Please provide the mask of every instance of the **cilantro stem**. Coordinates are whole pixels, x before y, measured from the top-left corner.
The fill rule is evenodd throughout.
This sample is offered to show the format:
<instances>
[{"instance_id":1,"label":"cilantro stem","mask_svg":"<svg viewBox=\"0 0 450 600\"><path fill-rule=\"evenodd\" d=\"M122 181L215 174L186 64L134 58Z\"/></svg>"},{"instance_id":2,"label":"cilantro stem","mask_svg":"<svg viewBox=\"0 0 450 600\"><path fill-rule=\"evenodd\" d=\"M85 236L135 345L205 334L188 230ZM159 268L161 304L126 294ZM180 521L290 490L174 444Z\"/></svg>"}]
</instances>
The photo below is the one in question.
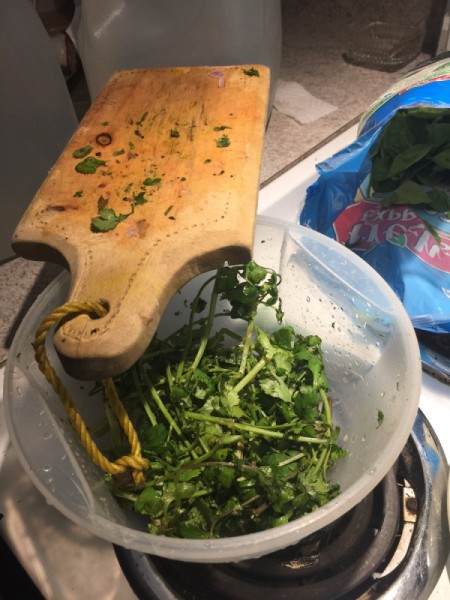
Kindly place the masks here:
<instances>
[{"instance_id":1,"label":"cilantro stem","mask_svg":"<svg viewBox=\"0 0 450 600\"><path fill-rule=\"evenodd\" d=\"M115 489L114 494L116 496L134 503L137 499L138 498L138 494L134 494L129 492L122 491L121 489Z\"/></svg>"},{"instance_id":2,"label":"cilantro stem","mask_svg":"<svg viewBox=\"0 0 450 600\"><path fill-rule=\"evenodd\" d=\"M190 499L199 497L211 494L213 491L212 487L208 489L206 489L194 491L190 497Z\"/></svg>"},{"instance_id":3,"label":"cilantro stem","mask_svg":"<svg viewBox=\"0 0 450 600\"><path fill-rule=\"evenodd\" d=\"M207 286L213 281L215 280L215 275L206 280L200 288L191 305L191 309L189 321L187 328L188 328L188 336L186 341L181 359L178 364L176 376L177 381L181 378L183 371L186 359L189 353L191 347L192 341L192 333L193 329L196 310L199 301L202 293Z\"/></svg>"},{"instance_id":4,"label":"cilantro stem","mask_svg":"<svg viewBox=\"0 0 450 600\"><path fill-rule=\"evenodd\" d=\"M301 443L305 443L321 445L330 443L328 441L328 440L321 438L310 437L304 436L299 436L294 438Z\"/></svg>"},{"instance_id":5,"label":"cilantro stem","mask_svg":"<svg viewBox=\"0 0 450 600\"><path fill-rule=\"evenodd\" d=\"M171 368L169 363L167 363L166 368L166 376L170 392L172 393L172 390L174 381Z\"/></svg>"},{"instance_id":6,"label":"cilantro stem","mask_svg":"<svg viewBox=\"0 0 450 600\"><path fill-rule=\"evenodd\" d=\"M214 292L211 295L210 305L210 309L208 315L206 324L202 334L202 338L196 355L189 369L190 375L194 373L198 366L202 358L207 345L210 334L214 320L214 316L218 298L218 293Z\"/></svg>"},{"instance_id":7,"label":"cilantro stem","mask_svg":"<svg viewBox=\"0 0 450 600\"><path fill-rule=\"evenodd\" d=\"M332 425L331 410L329 401L325 391L321 387L320 392L319 392L323 403L323 407L325 416L325 422L331 427Z\"/></svg>"},{"instance_id":8,"label":"cilantro stem","mask_svg":"<svg viewBox=\"0 0 450 600\"><path fill-rule=\"evenodd\" d=\"M323 449L313 469L310 470L313 475L317 475L322 468L326 463L326 460L328 453L329 455L330 449L328 445L325 449Z\"/></svg>"},{"instance_id":9,"label":"cilantro stem","mask_svg":"<svg viewBox=\"0 0 450 600\"><path fill-rule=\"evenodd\" d=\"M297 461L304 457L306 455L302 452L299 453L285 460L278 463L278 467L282 467Z\"/></svg>"},{"instance_id":10,"label":"cilantro stem","mask_svg":"<svg viewBox=\"0 0 450 600\"><path fill-rule=\"evenodd\" d=\"M186 418L194 420L215 423L237 430L251 432L262 436L275 438L279 439L284 438L284 434L281 432L263 429L256 426L243 424L223 417L216 417L209 415L187 411L185 414Z\"/></svg>"},{"instance_id":11,"label":"cilantro stem","mask_svg":"<svg viewBox=\"0 0 450 600\"><path fill-rule=\"evenodd\" d=\"M233 420L221 417L217 417L200 413L195 413L190 411L186 411L185 416L187 419L220 424L220 425L241 431L247 431L261 436L274 438L278 439L282 439L286 437L284 433L256 426L233 421ZM300 443L323 444L329 444L328 440L324 439L304 436L299 436L294 439Z\"/></svg>"},{"instance_id":12,"label":"cilantro stem","mask_svg":"<svg viewBox=\"0 0 450 600\"><path fill-rule=\"evenodd\" d=\"M254 323L253 319L248 322L247 330L245 337L244 342L239 373L244 374L248 356L252 340L253 329Z\"/></svg>"},{"instance_id":13,"label":"cilantro stem","mask_svg":"<svg viewBox=\"0 0 450 600\"><path fill-rule=\"evenodd\" d=\"M188 442L179 426L165 406L160 397L156 389L145 371L143 374L145 378L152 398L155 402L163 415L171 427L182 441L185 443L188 448L188 450L194 459L197 459L197 455L191 445L190 449Z\"/></svg>"},{"instance_id":14,"label":"cilantro stem","mask_svg":"<svg viewBox=\"0 0 450 600\"><path fill-rule=\"evenodd\" d=\"M144 410L153 426L157 425L157 420L146 399L141 386L138 375L137 369L135 366L132 370L132 374L133 382L137 391L139 398Z\"/></svg>"},{"instance_id":15,"label":"cilantro stem","mask_svg":"<svg viewBox=\"0 0 450 600\"><path fill-rule=\"evenodd\" d=\"M266 355L260 359L254 366L233 388L234 392L238 393L247 385L253 380L258 373L260 371L266 366L270 359L271 358Z\"/></svg>"},{"instance_id":16,"label":"cilantro stem","mask_svg":"<svg viewBox=\"0 0 450 600\"><path fill-rule=\"evenodd\" d=\"M203 463L211 457L221 448L231 443L234 443L243 439L241 435L229 435L224 437L219 441L210 449L202 455L197 458L196 463ZM233 463L230 463L230 466L234 466Z\"/></svg>"},{"instance_id":17,"label":"cilantro stem","mask_svg":"<svg viewBox=\"0 0 450 600\"><path fill-rule=\"evenodd\" d=\"M210 534L212 535L216 526L220 520L237 511L241 510L247 506L251 504L261 498L261 494L255 494L255 495L225 511L218 515L214 521L211 526Z\"/></svg>"},{"instance_id":18,"label":"cilantro stem","mask_svg":"<svg viewBox=\"0 0 450 600\"><path fill-rule=\"evenodd\" d=\"M313 475L317 475L322 468L324 476L326 472L326 466L330 452L330 439L326 440L328 445L321 453L314 467L311 471ZM329 402L325 392L321 387L320 391L320 395L323 403L323 409L326 423L331 427L331 411ZM328 429L325 434L329 438L330 438L330 429Z\"/></svg>"},{"instance_id":19,"label":"cilantro stem","mask_svg":"<svg viewBox=\"0 0 450 600\"><path fill-rule=\"evenodd\" d=\"M145 371L143 374L150 392L150 395L157 405L159 409L166 419L169 424L179 437L184 440L183 434L180 428L167 409L161 399L156 389Z\"/></svg>"}]
</instances>

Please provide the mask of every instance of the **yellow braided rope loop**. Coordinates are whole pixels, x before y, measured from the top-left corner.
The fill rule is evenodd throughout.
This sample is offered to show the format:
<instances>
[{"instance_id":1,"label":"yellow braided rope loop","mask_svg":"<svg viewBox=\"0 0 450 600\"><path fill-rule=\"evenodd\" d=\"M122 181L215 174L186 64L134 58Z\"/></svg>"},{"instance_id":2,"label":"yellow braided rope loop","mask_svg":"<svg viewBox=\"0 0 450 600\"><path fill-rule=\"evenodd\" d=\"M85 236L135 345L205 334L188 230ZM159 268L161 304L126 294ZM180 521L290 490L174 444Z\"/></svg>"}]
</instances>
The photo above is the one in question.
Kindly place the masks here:
<instances>
[{"instance_id":1,"label":"yellow braided rope loop","mask_svg":"<svg viewBox=\"0 0 450 600\"><path fill-rule=\"evenodd\" d=\"M121 457L112 462L107 459L99 449L90 435L84 422L73 400L51 365L46 350L45 344L50 329L63 318L69 316L73 317L82 314L104 316L108 311L100 302L69 302L56 309L44 318L36 332L34 342L35 356L39 367L49 383L60 398L71 423L79 437L82 444L95 464L99 466L104 472L113 475L117 475L130 469L136 486L141 486L145 481L144 473L150 466L150 462L141 455L141 446L135 429L117 393L113 380L109 378L102 381L108 403L116 416L125 434L130 445L131 453Z\"/></svg>"}]
</instances>

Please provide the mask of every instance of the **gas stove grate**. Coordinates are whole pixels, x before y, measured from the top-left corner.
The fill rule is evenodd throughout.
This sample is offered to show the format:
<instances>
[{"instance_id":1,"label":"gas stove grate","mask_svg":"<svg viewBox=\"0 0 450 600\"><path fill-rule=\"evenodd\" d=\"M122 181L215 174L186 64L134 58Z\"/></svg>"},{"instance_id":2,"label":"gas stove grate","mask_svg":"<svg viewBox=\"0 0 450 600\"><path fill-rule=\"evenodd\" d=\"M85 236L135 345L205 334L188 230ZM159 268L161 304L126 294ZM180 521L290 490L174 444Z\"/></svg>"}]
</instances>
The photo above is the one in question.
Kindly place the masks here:
<instances>
[{"instance_id":1,"label":"gas stove grate","mask_svg":"<svg viewBox=\"0 0 450 600\"><path fill-rule=\"evenodd\" d=\"M117 557L130 584L140 600L238 600L251 598L258 594L266 600L350 600L394 597L398 600L411 597L411 589L416 594L435 584L443 565L439 563L448 552L448 535L441 534L441 523L433 520L445 498L447 467L442 450L432 434L424 417L419 413L414 430L396 464L372 493L359 504L336 522L317 532L295 545L260 558L234 563L205 564L174 561L116 547Z\"/></svg>"}]
</instances>

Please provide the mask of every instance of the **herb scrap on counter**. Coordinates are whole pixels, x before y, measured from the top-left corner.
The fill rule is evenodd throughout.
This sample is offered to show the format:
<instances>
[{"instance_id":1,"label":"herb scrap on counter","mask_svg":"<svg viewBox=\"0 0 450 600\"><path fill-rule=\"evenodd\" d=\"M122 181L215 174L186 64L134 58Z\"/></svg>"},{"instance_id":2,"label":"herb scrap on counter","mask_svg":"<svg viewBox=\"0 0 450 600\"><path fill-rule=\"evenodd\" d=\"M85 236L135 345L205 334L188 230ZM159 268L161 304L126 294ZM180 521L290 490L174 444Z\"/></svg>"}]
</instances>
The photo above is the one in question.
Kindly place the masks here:
<instances>
[{"instance_id":1,"label":"herb scrap on counter","mask_svg":"<svg viewBox=\"0 0 450 600\"><path fill-rule=\"evenodd\" d=\"M400 205L421 205L429 209L441 212L450 212L450 193L448 187L450 183L450 109L437 109L430 107L416 107L400 110L391 118L384 128L371 153L372 167L370 177L369 188L377 194L386 195L380 200L384 206Z\"/></svg>"},{"instance_id":2,"label":"herb scrap on counter","mask_svg":"<svg viewBox=\"0 0 450 600\"><path fill-rule=\"evenodd\" d=\"M253 262L244 265L223 267L203 284L191 304L188 323L163 340L156 336L134 367L115 379L118 392L137 429L143 453L151 462L144 487L137 490L131 480L107 477L114 494L124 507L147 516L150 533L187 538L213 538L245 534L278 526L313 510L339 494L339 486L328 481L328 469L345 453L336 443L339 431L332 423L327 381L318 336L301 336L282 322L283 314L278 289L280 278L278 274ZM259 307L274 311L279 328L268 334L257 325L255 319ZM215 327L225 317L239 320L243 330ZM111 457L123 454L125 441L116 443ZM217 300L229 301L226 312L218 312ZM202 297L209 294L209 303Z\"/></svg>"}]
</instances>

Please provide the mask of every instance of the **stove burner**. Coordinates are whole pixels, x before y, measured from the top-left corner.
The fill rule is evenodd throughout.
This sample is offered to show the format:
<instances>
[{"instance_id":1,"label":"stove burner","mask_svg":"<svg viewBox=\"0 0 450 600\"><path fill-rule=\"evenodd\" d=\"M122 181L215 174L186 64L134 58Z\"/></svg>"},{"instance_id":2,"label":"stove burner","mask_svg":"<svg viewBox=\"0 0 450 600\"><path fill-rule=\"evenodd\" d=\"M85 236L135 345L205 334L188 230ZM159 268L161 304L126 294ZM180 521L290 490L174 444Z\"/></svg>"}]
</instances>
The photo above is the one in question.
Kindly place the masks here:
<instances>
[{"instance_id":1,"label":"stove burner","mask_svg":"<svg viewBox=\"0 0 450 600\"><path fill-rule=\"evenodd\" d=\"M389 593L395 589L395 599L418 597L418 590L434 587L448 552L449 542L447 530L441 527L441 521L433 522L433 515L441 515L441 510L436 504L445 502L447 470L444 454L432 436L423 416L419 415L413 432L395 466L372 493L357 506L337 521L295 545L262 557L236 563L208 564L174 561L116 547L116 554L126 576L139 599L148 600L234 600L247 599L258 593L266 600L336 600L374 599ZM433 511L429 510L433 497ZM433 543L426 544L429 537Z\"/></svg>"}]
</instances>

